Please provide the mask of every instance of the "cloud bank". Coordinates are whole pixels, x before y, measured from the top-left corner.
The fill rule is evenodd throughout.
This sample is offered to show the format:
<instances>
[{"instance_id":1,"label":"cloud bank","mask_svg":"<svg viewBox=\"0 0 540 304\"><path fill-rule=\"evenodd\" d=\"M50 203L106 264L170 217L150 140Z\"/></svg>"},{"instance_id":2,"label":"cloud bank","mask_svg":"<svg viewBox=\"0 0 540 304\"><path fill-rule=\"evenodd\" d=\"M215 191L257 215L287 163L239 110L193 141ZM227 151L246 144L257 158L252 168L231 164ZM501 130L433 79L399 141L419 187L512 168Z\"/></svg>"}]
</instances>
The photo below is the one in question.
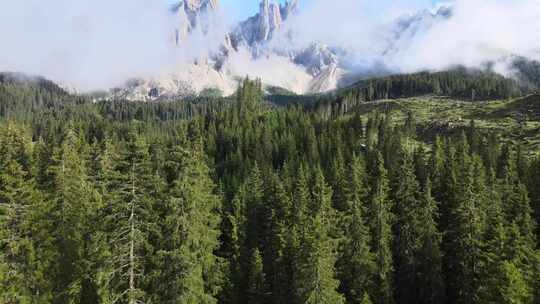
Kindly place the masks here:
<instances>
[{"instance_id":1,"label":"cloud bank","mask_svg":"<svg viewBox=\"0 0 540 304\"><path fill-rule=\"evenodd\" d=\"M456 0L448 2L452 9L451 17L438 15L430 0L338 0L304 0L302 10L293 18L289 20L271 47L279 48L298 49L317 42L340 48L344 54L341 61L356 72L376 69L381 66L395 72L412 72L420 70L440 70L456 65L479 67L488 62L495 62L495 69L502 73L510 73L504 59L514 54L540 60L540 39L535 38L540 31L540 0ZM0 71L17 71L45 76L53 80L73 85L82 90L106 89L121 84L129 78L138 77L146 78L182 70L196 58L203 58L219 47L231 23L227 16L219 15L214 19L215 25L209 34L195 33L178 48L173 44L173 33L178 21L176 16L169 11L167 1L149 0L56 0L52 1L34 0L3 1L0 5ZM302 68L291 63L287 57L270 57L252 60L249 54L242 51L230 57L228 68L232 73L262 77L271 84L296 83L299 91L309 83L309 77Z\"/></svg>"},{"instance_id":2,"label":"cloud bank","mask_svg":"<svg viewBox=\"0 0 540 304\"><path fill-rule=\"evenodd\" d=\"M18 0L14 1L3 1L0 5L0 38L2 42L0 49L0 70L19 71L27 73L43 75L57 81L67 82L85 90L104 88L120 83L129 77L150 75L170 62L173 57L171 45L173 24L173 18L164 5L158 1L136 0L56 0L52 1L32 0Z\"/></svg>"},{"instance_id":3,"label":"cloud bank","mask_svg":"<svg viewBox=\"0 0 540 304\"><path fill-rule=\"evenodd\" d=\"M487 62L495 62L495 68L502 72L506 72L505 65L501 60L511 55L524 56L536 60L540 59L540 40L535 38L540 31L540 0L460 0L448 1L443 5L451 8L451 15L437 14L440 5L426 9L430 4L425 1L399 1L342 0L331 3L327 0L315 0L287 26L287 31L292 32L298 45L307 45L314 41L342 48L347 50L349 63L361 68L366 68L382 64L395 72L412 72L420 70L439 70L458 65L473 67L480 67Z\"/></svg>"}]
</instances>

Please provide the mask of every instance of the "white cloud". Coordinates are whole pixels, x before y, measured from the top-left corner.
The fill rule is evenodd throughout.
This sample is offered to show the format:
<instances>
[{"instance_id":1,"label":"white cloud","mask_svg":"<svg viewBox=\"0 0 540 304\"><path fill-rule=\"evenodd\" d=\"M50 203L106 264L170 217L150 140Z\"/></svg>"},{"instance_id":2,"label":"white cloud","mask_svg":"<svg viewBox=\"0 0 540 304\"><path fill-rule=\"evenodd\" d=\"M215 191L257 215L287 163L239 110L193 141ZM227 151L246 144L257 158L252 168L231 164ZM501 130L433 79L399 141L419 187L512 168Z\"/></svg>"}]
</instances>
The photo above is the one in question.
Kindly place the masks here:
<instances>
[{"instance_id":1,"label":"white cloud","mask_svg":"<svg viewBox=\"0 0 540 304\"><path fill-rule=\"evenodd\" d=\"M208 36L193 34L179 49L172 46L173 33L177 20L163 1L147 0L15 0L0 3L0 69L43 75L57 81L67 82L85 90L113 87L132 77L150 77L181 69L195 57L201 57L220 45L231 21L230 16L219 15L216 19L214 29ZM431 0L337 0L313 0L304 4L300 13L285 26L283 33L293 32L295 46L278 38L274 46L292 48L306 46L315 41L346 49L346 62L357 68L374 68L382 63L399 71L411 72L423 69L442 69L458 64L477 67L485 61L498 60L506 55L515 54L540 59L540 40L535 38L540 31L540 2L536 0L453 0L454 14L448 21L437 20L421 25L422 29L397 38L389 31L396 17L430 7ZM297 83L303 87L307 81L306 73L283 57L259 59L253 62L247 52L234 55L228 67L235 74L259 76L269 83ZM499 71L506 72L505 65L497 65ZM389 46L395 47L389 52Z\"/></svg>"},{"instance_id":2,"label":"white cloud","mask_svg":"<svg viewBox=\"0 0 540 304\"><path fill-rule=\"evenodd\" d=\"M439 17L432 20L429 15L434 12L438 6L432 7L429 1L399 1L342 0L331 3L327 0L315 0L287 26L287 30L293 32L297 46L306 46L314 41L343 48L348 52L347 61L357 67L367 68L383 64L398 71L411 72L427 69L444 69L454 65L464 65L476 68L488 61L497 61L509 55L519 55L540 59L540 40L534 39L540 31L540 0L456 0L448 2L453 8L452 16L447 19ZM415 28L398 37L393 34L396 26L395 20L419 13L424 14L425 19Z\"/></svg>"},{"instance_id":3,"label":"white cloud","mask_svg":"<svg viewBox=\"0 0 540 304\"><path fill-rule=\"evenodd\" d=\"M278 56L264 57L256 59L252 59L251 54L246 50L242 48L236 53L232 54L228 65L228 69L231 75L246 76L253 78L260 78L266 84L287 88L296 93L304 93L308 88L311 77L303 68L292 63L289 58Z\"/></svg>"},{"instance_id":4,"label":"white cloud","mask_svg":"<svg viewBox=\"0 0 540 304\"><path fill-rule=\"evenodd\" d=\"M417 36L401 45L401 49L393 58L389 58L393 64L401 67L405 70L410 70L426 68L443 69L449 66L458 64L475 67L487 61L496 61L509 55L520 55L539 59L540 40L534 38L540 31L540 2L533 0L512 1L504 0L459 0L454 3L453 16L449 20L435 24L431 29L421 35Z\"/></svg>"},{"instance_id":5,"label":"white cloud","mask_svg":"<svg viewBox=\"0 0 540 304\"><path fill-rule=\"evenodd\" d=\"M44 75L58 81L67 81L85 89L103 88L124 81L127 77L147 75L161 68L172 58L170 44L172 38L173 18L160 1L134 0L56 0L52 1L32 0L18 0L16 1L3 1L0 5L0 38L2 42L0 49L0 70L9 70Z\"/></svg>"}]
</instances>

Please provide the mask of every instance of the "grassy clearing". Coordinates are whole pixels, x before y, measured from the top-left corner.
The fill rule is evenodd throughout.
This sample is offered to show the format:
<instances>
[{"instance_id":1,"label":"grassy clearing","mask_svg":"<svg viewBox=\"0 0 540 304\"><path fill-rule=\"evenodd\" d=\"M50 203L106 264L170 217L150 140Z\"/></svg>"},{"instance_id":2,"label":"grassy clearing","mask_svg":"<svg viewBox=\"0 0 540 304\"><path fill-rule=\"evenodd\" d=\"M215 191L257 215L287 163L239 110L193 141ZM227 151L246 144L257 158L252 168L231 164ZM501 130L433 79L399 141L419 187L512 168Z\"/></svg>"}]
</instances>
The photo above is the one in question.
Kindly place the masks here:
<instances>
[{"instance_id":1,"label":"grassy clearing","mask_svg":"<svg viewBox=\"0 0 540 304\"><path fill-rule=\"evenodd\" d=\"M374 110L391 113L396 122L403 122L409 112L413 112L420 128L424 130L428 139L437 133L443 132L447 133L458 132L465 127L470 125L473 119L479 130L489 131L498 133L504 141L512 141L520 144L536 155L540 150L540 95L531 95L524 98L481 102L467 102L456 100L429 96L396 100L384 100L362 104L358 110L365 118Z\"/></svg>"}]
</instances>

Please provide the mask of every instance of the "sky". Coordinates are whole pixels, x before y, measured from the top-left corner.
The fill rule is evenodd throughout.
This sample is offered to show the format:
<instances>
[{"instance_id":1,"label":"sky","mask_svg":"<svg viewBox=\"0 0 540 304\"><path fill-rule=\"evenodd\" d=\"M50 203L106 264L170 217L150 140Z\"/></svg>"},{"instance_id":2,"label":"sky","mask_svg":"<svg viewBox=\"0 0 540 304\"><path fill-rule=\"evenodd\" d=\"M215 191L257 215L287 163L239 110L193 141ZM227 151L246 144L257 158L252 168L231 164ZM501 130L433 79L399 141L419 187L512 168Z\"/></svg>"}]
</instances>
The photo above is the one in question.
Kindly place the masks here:
<instances>
[{"instance_id":1,"label":"sky","mask_svg":"<svg viewBox=\"0 0 540 304\"><path fill-rule=\"evenodd\" d=\"M0 71L16 71L43 76L87 90L106 88L122 84L126 79L134 77L148 78L173 70L178 70L178 64L209 50L208 45L216 47L221 44L225 33L228 29L225 22L209 35L191 39L188 47L174 48L173 33L179 22L163 3L179 0L56 0L52 1L34 0L0 1L0 40L5 42L0 49ZM281 31L286 38L291 30L295 32L294 41L301 48L315 42L346 49L348 61L361 68L383 63L399 72L411 72L421 70L440 70L457 64L474 67L514 54L540 60L540 40L533 39L540 31L540 0L440 0L453 2L454 10L449 20L422 27L421 30L397 38L384 26L405 13L432 8L438 3L433 0L299 0L302 7ZM261 0L220 0L225 17L234 23L256 13ZM248 62L247 66L261 74L268 73L265 69ZM293 47L280 40L274 38L276 46ZM392 42L391 52L387 53L388 41ZM276 66L271 62L267 62L263 67Z\"/></svg>"},{"instance_id":2,"label":"sky","mask_svg":"<svg viewBox=\"0 0 540 304\"><path fill-rule=\"evenodd\" d=\"M260 0L222 0L221 5L225 12L235 20L243 20L255 14L259 9ZM405 11L407 10L428 9L435 5L439 0L372 0L369 8L375 12L393 7L397 7ZM315 2L312 0L300 0L301 7L305 8L309 8L310 4ZM330 5L337 3L338 5L340 0L327 0ZM286 0L273 0L275 1L279 1L284 4Z\"/></svg>"}]
</instances>

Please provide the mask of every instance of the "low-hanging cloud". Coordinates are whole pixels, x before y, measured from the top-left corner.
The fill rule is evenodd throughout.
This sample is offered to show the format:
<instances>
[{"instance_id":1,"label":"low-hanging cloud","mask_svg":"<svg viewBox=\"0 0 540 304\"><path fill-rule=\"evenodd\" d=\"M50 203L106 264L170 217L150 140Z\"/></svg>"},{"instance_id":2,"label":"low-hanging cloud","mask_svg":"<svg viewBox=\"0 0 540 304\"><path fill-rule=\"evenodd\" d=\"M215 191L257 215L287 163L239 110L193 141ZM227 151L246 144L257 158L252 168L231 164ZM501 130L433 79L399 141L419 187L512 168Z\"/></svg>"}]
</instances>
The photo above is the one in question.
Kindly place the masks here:
<instances>
[{"instance_id":1,"label":"low-hanging cloud","mask_svg":"<svg viewBox=\"0 0 540 304\"><path fill-rule=\"evenodd\" d=\"M52 1L32 0L18 0L16 1L3 1L0 5L0 38L2 42L0 49L0 70L18 71L46 76L58 81L69 83L86 90L105 88L118 84L130 77L143 77L153 73L167 65L173 57L171 45L174 18L163 4L158 1L136 0L56 0Z\"/></svg>"},{"instance_id":2,"label":"low-hanging cloud","mask_svg":"<svg viewBox=\"0 0 540 304\"><path fill-rule=\"evenodd\" d=\"M423 35L417 37L406 46L392 58L395 65L400 65L406 70L421 68L443 69L452 65L463 65L473 67L477 67L486 62L497 62L511 55L523 56L533 59L539 59L540 51L540 41L534 37L540 32L540 2L536 0L523 0L519 1L505 0L460 0L455 2L452 17L446 21L437 24ZM499 65L499 72L504 73L505 66Z\"/></svg>"},{"instance_id":3,"label":"low-hanging cloud","mask_svg":"<svg viewBox=\"0 0 540 304\"><path fill-rule=\"evenodd\" d=\"M352 65L366 68L382 64L393 71L410 72L421 70L439 70L458 65L473 67L480 67L488 62L497 63L495 67L501 74L509 71L502 60L512 55L523 56L533 59L540 59L540 41L534 37L540 32L540 0L459 0L449 1L444 4L452 8L450 17L436 15L438 7L430 7L429 1L386 1L356 0L342 0L332 3L326 0L315 0L288 25L286 31L288 36L292 33L298 46L307 45L315 41L345 49L349 57L347 61ZM421 22L401 35L395 35L398 22L414 15L420 17L424 15Z\"/></svg>"},{"instance_id":4,"label":"low-hanging cloud","mask_svg":"<svg viewBox=\"0 0 540 304\"><path fill-rule=\"evenodd\" d=\"M300 0L304 2L300 12L289 19L271 44L271 48L297 50L316 42L340 48L344 55L341 62L355 72L374 70L379 66L395 72L412 72L420 70L440 70L457 65L480 67L487 62L494 62L496 70L505 74L510 72L504 59L514 54L540 60L540 41L534 37L540 32L540 0L455 0L447 2L452 8L451 17L433 17L436 10L431 0L309 0ZM73 85L82 90L106 89L121 84L129 78L140 77L146 78L181 71L194 62L192 58L206 58L219 48L231 26L231 20L219 10L214 18L212 29L206 33L195 32L177 47L173 43L174 30L178 24L178 16L171 13L166 0L56 0L52 1L34 0L17 0L0 3L0 71L17 71L45 76L59 82ZM257 76L272 84L296 83L298 92L308 85L309 77L302 68L293 64L285 57L251 58L249 53L241 51L229 58L228 69L232 74ZM422 11L425 18L418 24L400 35L395 34L398 23Z\"/></svg>"}]
</instances>

